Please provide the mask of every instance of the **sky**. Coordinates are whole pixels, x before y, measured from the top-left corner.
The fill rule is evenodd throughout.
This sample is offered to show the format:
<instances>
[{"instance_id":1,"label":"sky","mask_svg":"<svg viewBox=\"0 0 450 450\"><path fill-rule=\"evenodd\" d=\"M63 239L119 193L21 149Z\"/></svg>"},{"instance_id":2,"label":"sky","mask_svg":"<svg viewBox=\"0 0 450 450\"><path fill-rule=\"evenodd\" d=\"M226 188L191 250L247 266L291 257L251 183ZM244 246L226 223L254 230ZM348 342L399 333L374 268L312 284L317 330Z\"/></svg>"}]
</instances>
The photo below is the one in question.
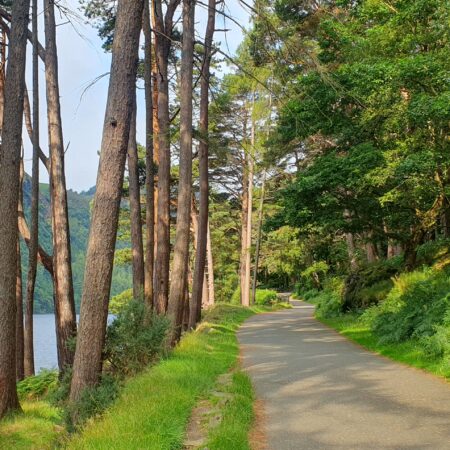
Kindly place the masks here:
<instances>
[{"instance_id":1,"label":"sky","mask_svg":"<svg viewBox=\"0 0 450 450\"><path fill-rule=\"evenodd\" d=\"M79 0L61 0L61 4L78 13L79 19L67 24L67 18L57 15L57 40L58 46L60 93L64 141L66 149L66 174L67 188L80 192L95 185L98 165L98 154L100 147L109 78L106 75L93 84L94 80L109 72L111 57L101 49L102 42L97 35L97 30L87 23L80 9ZM219 42L223 51L233 54L242 39L242 31L239 26L221 16L217 15L216 29L226 29L230 31L216 33L215 40ZM41 62L39 71L40 81L40 128L41 148L48 154L44 69ZM225 12L236 19L244 28L249 26L249 13L237 0L226 0ZM144 143L145 132L144 117L144 93L138 89L138 112L137 131L138 141ZM197 33L203 36L206 26L206 9L197 3L196 24ZM25 171L31 174L31 161L32 153L30 140L24 131L25 161ZM31 62L31 49L29 48L27 68L27 87L32 98ZM41 163L40 172L40 182L48 182L46 171ZM44 42L42 10L40 12L40 42Z\"/></svg>"}]
</instances>

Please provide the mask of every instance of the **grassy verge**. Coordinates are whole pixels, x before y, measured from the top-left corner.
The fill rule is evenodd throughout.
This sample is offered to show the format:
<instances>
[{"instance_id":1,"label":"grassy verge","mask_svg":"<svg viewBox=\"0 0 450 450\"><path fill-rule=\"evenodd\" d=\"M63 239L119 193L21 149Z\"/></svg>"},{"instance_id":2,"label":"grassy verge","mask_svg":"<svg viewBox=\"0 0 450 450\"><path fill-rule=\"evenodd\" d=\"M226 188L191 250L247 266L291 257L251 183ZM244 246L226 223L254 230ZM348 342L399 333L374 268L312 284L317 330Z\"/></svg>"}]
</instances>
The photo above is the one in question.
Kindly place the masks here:
<instances>
[{"instance_id":1,"label":"grassy verge","mask_svg":"<svg viewBox=\"0 0 450 450\"><path fill-rule=\"evenodd\" d=\"M29 450L33 449L40 450L55 448L55 444L64 432L60 411L45 401L36 401L26 400L21 403L23 413L15 414L0 422L0 449Z\"/></svg>"},{"instance_id":2,"label":"grassy verge","mask_svg":"<svg viewBox=\"0 0 450 450\"><path fill-rule=\"evenodd\" d=\"M241 323L248 317L257 312L267 311L268 308L257 307L249 309L235 306L219 305L207 314L198 331L187 335L167 359L127 382L118 401L107 411L103 417L88 424L82 432L66 444L69 449L121 449L140 448L160 450L173 450L182 448L185 430L191 412L198 400L213 387L218 376L226 372L237 363L238 351L238 344L235 332ZM252 418L251 407L251 385L243 383L244 375L235 375L232 389L243 391L241 396L236 396L225 412L223 422L216 430L212 440L218 443L210 448L227 448L219 445L217 439L226 434L226 424L233 422L241 441L246 439ZM228 408L240 408L245 402L246 406L240 413L246 415L246 422L237 422ZM246 448L233 446L234 449Z\"/></svg>"},{"instance_id":3,"label":"grassy verge","mask_svg":"<svg viewBox=\"0 0 450 450\"><path fill-rule=\"evenodd\" d=\"M445 378L450 379L450 362L445 360L444 358L434 359L427 355L423 348L418 341L410 340L396 344L380 344L378 337L373 334L368 326L360 321L358 315L349 314L333 318L325 318L317 316L317 319L334 329L351 340L370 350L387 357L414 367L419 368Z\"/></svg>"},{"instance_id":4,"label":"grassy verge","mask_svg":"<svg viewBox=\"0 0 450 450\"><path fill-rule=\"evenodd\" d=\"M231 400L225 403L221 409L220 413L222 418L218 426L211 429L208 435L207 445L204 447L213 450L250 450L249 433L252 426L254 416L253 409L254 395L252 385L249 376L240 370L232 374L231 386L226 390L231 396Z\"/></svg>"},{"instance_id":5,"label":"grassy verge","mask_svg":"<svg viewBox=\"0 0 450 450\"><path fill-rule=\"evenodd\" d=\"M236 368L239 350L235 331L243 321L253 314L288 307L284 304L278 304L274 308L261 306L250 308L219 304L208 313L197 331L186 335L176 349L164 360L125 382L119 398L102 416L91 419L79 433L70 436L64 427L63 412L45 400L45 394L39 399L24 398L21 403L23 411L0 422L0 449L51 449L56 448L83 449L141 449L173 450L182 449L186 426L192 411L199 399L205 398L214 387L219 376ZM220 405L221 422L208 432L208 448L220 450L243 450L249 448L248 435L253 419L253 392L249 378L237 369L230 376L231 382L226 388L231 400Z\"/></svg>"}]
</instances>

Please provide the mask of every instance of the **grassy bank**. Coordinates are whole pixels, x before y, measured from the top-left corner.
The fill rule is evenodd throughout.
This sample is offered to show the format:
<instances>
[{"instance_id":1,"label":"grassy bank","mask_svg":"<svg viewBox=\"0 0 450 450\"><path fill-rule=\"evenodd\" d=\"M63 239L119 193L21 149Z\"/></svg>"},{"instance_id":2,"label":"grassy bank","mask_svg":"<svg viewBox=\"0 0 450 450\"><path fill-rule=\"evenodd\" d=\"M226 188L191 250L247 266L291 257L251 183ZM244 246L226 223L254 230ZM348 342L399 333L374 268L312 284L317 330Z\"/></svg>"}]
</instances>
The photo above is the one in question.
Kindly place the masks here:
<instances>
[{"instance_id":1,"label":"grassy bank","mask_svg":"<svg viewBox=\"0 0 450 450\"><path fill-rule=\"evenodd\" d=\"M29 449L49 449L58 446L71 449L121 449L140 448L160 450L182 448L186 429L191 413L198 401L213 390L218 377L236 367L239 350L235 331L245 319L256 313L273 310L264 306L249 308L227 305L218 305L208 313L197 331L187 334L173 352L165 360L126 381L118 399L102 416L91 419L78 434L69 435L65 429L61 411L44 400L22 400L23 413L17 414L0 423L0 448ZM231 396L231 400L224 403L220 408L221 421L207 434L208 449L248 449L248 434L253 418L253 393L250 381L247 376L238 370L234 370L226 390Z\"/></svg>"},{"instance_id":2,"label":"grassy bank","mask_svg":"<svg viewBox=\"0 0 450 450\"><path fill-rule=\"evenodd\" d=\"M316 316L323 323L336 330L341 334L353 341L374 352L387 357L391 359L414 367L419 368L450 380L450 362L444 358L434 358L429 355L419 341L412 339L399 343L380 343L380 339L371 330L369 325L364 323L357 314L346 314L338 317L330 318L321 317L320 315Z\"/></svg>"},{"instance_id":3,"label":"grassy bank","mask_svg":"<svg viewBox=\"0 0 450 450\"><path fill-rule=\"evenodd\" d=\"M80 435L75 436L68 444L69 449L103 449L112 448L117 449L142 448L160 450L169 450L182 448L185 428L191 412L199 397L213 387L218 376L228 371L236 362L238 354L238 345L235 333L239 325L256 311L239 307L221 305L209 313L197 332L187 335L173 352L170 357L151 369L132 379L127 383L120 398L101 419L88 424Z\"/></svg>"},{"instance_id":4,"label":"grassy bank","mask_svg":"<svg viewBox=\"0 0 450 450\"><path fill-rule=\"evenodd\" d=\"M64 435L64 429L60 411L47 402L38 400L26 400L21 402L23 412L9 417L0 422L0 449L29 450L42 450L55 448L55 445L60 437Z\"/></svg>"}]
</instances>

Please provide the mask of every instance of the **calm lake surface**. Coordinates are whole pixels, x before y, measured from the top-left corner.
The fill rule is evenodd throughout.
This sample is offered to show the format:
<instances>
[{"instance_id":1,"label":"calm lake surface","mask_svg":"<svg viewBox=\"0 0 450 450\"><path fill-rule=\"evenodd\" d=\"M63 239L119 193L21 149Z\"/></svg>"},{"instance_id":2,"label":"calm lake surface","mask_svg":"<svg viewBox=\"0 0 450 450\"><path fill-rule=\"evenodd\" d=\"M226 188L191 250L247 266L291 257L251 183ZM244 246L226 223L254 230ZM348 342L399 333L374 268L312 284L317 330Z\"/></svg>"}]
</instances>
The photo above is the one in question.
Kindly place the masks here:
<instances>
[{"instance_id":1,"label":"calm lake surface","mask_svg":"<svg viewBox=\"0 0 450 450\"><path fill-rule=\"evenodd\" d=\"M54 314L39 314L34 316L34 345L35 363L36 373L42 369L52 369L57 368L57 354L56 345L55 322ZM108 315L108 323L112 322L114 315ZM79 318L77 315L77 322Z\"/></svg>"}]
</instances>

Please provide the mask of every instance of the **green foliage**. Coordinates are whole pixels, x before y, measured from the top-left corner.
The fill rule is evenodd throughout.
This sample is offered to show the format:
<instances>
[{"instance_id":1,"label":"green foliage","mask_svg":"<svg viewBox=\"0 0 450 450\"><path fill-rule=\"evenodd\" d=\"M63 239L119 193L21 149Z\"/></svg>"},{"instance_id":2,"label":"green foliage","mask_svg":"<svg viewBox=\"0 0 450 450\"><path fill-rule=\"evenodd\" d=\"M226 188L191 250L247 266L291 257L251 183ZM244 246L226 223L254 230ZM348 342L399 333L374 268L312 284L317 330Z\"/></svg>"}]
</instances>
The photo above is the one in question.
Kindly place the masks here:
<instances>
[{"instance_id":1,"label":"green foliage","mask_svg":"<svg viewBox=\"0 0 450 450\"><path fill-rule=\"evenodd\" d=\"M446 358L450 358L450 320L445 325L441 325L435 326L435 333L430 336L425 336L421 339L421 343L424 349L425 353L429 355L431 359Z\"/></svg>"},{"instance_id":2,"label":"green foliage","mask_svg":"<svg viewBox=\"0 0 450 450\"><path fill-rule=\"evenodd\" d=\"M343 293L343 311L358 310L366 308L381 301L386 297L393 285L391 278L400 272L402 262L402 258L397 257L391 259L385 260L363 267L349 274L345 281L345 287Z\"/></svg>"},{"instance_id":3,"label":"green foliage","mask_svg":"<svg viewBox=\"0 0 450 450\"><path fill-rule=\"evenodd\" d=\"M450 254L450 239L439 239L437 240L429 241L419 246L417 250L417 260L419 264L430 265L430 266L446 257Z\"/></svg>"},{"instance_id":4,"label":"green foliage","mask_svg":"<svg viewBox=\"0 0 450 450\"><path fill-rule=\"evenodd\" d=\"M450 309L450 277L444 272L437 272L430 269L402 274L394 280L394 286L384 302L379 305L368 310L363 317L370 325L375 335L379 337L381 343L396 343L405 341L409 339L417 339L431 337L436 334L437 328L445 324L444 318L448 316ZM436 339L440 339L446 334L441 331ZM428 340L430 346L432 341Z\"/></svg>"},{"instance_id":5,"label":"green foliage","mask_svg":"<svg viewBox=\"0 0 450 450\"><path fill-rule=\"evenodd\" d=\"M22 397L31 398L36 398L44 396L50 392L55 390L57 386L58 382L58 372L49 370L41 370L37 375L28 377L21 381L17 383L17 390L18 394Z\"/></svg>"},{"instance_id":6,"label":"green foliage","mask_svg":"<svg viewBox=\"0 0 450 450\"><path fill-rule=\"evenodd\" d=\"M327 318L337 317L342 314L341 309L342 307L341 298L338 292L335 292L331 290L324 290L317 295L313 300L316 305L316 313L318 317Z\"/></svg>"},{"instance_id":7,"label":"green foliage","mask_svg":"<svg viewBox=\"0 0 450 450\"><path fill-rule=\"evenodd\" d=\"M133 299L133 290L131 289L127 289L121 293L111 298L109 305L109 312L112 314L119 314L121 310L129 304Z\"/></svg>"},{"instance_id":8,"label":"green foliage","mask_svg":"<svg viewBox=\"0 0 450 450\"><path fill-rule=\"evenodd\" d=\"M241 290L239 285L234 291L232 296L231 297L230 303L233 305L240 305L241 301Z\"/></svg>"},{"instance_id":9,"label":"green foliage","mask_svg":"<svg viewBox=\"0 0 450 450\"><path fill-rule=\"evenodd\" d=\"M279 298L277 292L272 290L264 289L257 289L255 295L255 301L256 305L265 305L269 306L278 302L279 302Z\"/></svg>"},{"instance_id":10,"label":"green foliage","mask_svg":"<svg viewBox=\"0 0 450 450\"><path fill-rule=\"evenodd\" d=\"M169 320L165 317L154 314L148 319L148 324L145 319L146 312L144 302L137 300L132 300L121 309L113 322L107 328L104 357L108 365L107 370L120 377L134 374L141 370L152 362L164 351L166 338L169 327Z\"/></svg>"},{"instance_id":11,"label":"green foliage","mask_svg":"<svg viewBox=\"0 0 450 450\"><path fill-rule=\"evenodd\" d=\"M300 151L296 179L279 194L279 202L283 208L274 222L276 227L287 225L298 228L302 243L314 237L317 243L328 241L334 247L339 236L342 242L346 233L352 233L360 249L368 241L385 253L387 241L404 244L408 266L415 266L414 254L419 244L439 229L439 218L447 207L449 162L448 141L450 112L448 75L450 64L448 19L450 15L449 2L413 0L398 2L392 8L385 2L366 0L355 2L322 2L318 11L310 11L302 4L284 0L261 5L275 27L283 31L274 42L259 35L268 25L257 19L252 35L261 39L254 42L257 59L270 66L276 57L285 62L285 68L277 67L277 80L283 87L283 99L276 130L270 138L270 145L280 161L294 150ZM326 260L335 272L349 270L349 262L342 253L340 260L331 261L329 252L325 257L317 257L318 245L313 252L313 261ZM303 64L286 63L286 57L298 60L296 41L303 41L301 50L306 59ZM363 262L360 254L356 254L358 262Z\"/></svg>"},{"instance_id":12,"label":"green foliage","mask_svg":"<svg viewBox=\"0 0 450 450\"><path fill-rule=\"evenodd\" d=\"M65 411L65 419L69 431L73 431L85 424L87 420L102 413L112 404L119 394L119 384L117 378L107 374L104 374L99 382L96 386L84 389L79 399L75 402L68 402Z\"/></svg>"},{"instance_id":13,"label":"green foliage","mask_svg":"<svg viewBox=\"0 0 450 450\"><path fill-rule=\"evenodd\" d=\"M268 289L256 289L255 298L255 305L264 305L269 306L274 304L280 301L280 299L276 291ZM239 286L234 292L231 298L230 304L234 305L240 305L241 301L241 291Z\"/></svg>"}]
</instances>

